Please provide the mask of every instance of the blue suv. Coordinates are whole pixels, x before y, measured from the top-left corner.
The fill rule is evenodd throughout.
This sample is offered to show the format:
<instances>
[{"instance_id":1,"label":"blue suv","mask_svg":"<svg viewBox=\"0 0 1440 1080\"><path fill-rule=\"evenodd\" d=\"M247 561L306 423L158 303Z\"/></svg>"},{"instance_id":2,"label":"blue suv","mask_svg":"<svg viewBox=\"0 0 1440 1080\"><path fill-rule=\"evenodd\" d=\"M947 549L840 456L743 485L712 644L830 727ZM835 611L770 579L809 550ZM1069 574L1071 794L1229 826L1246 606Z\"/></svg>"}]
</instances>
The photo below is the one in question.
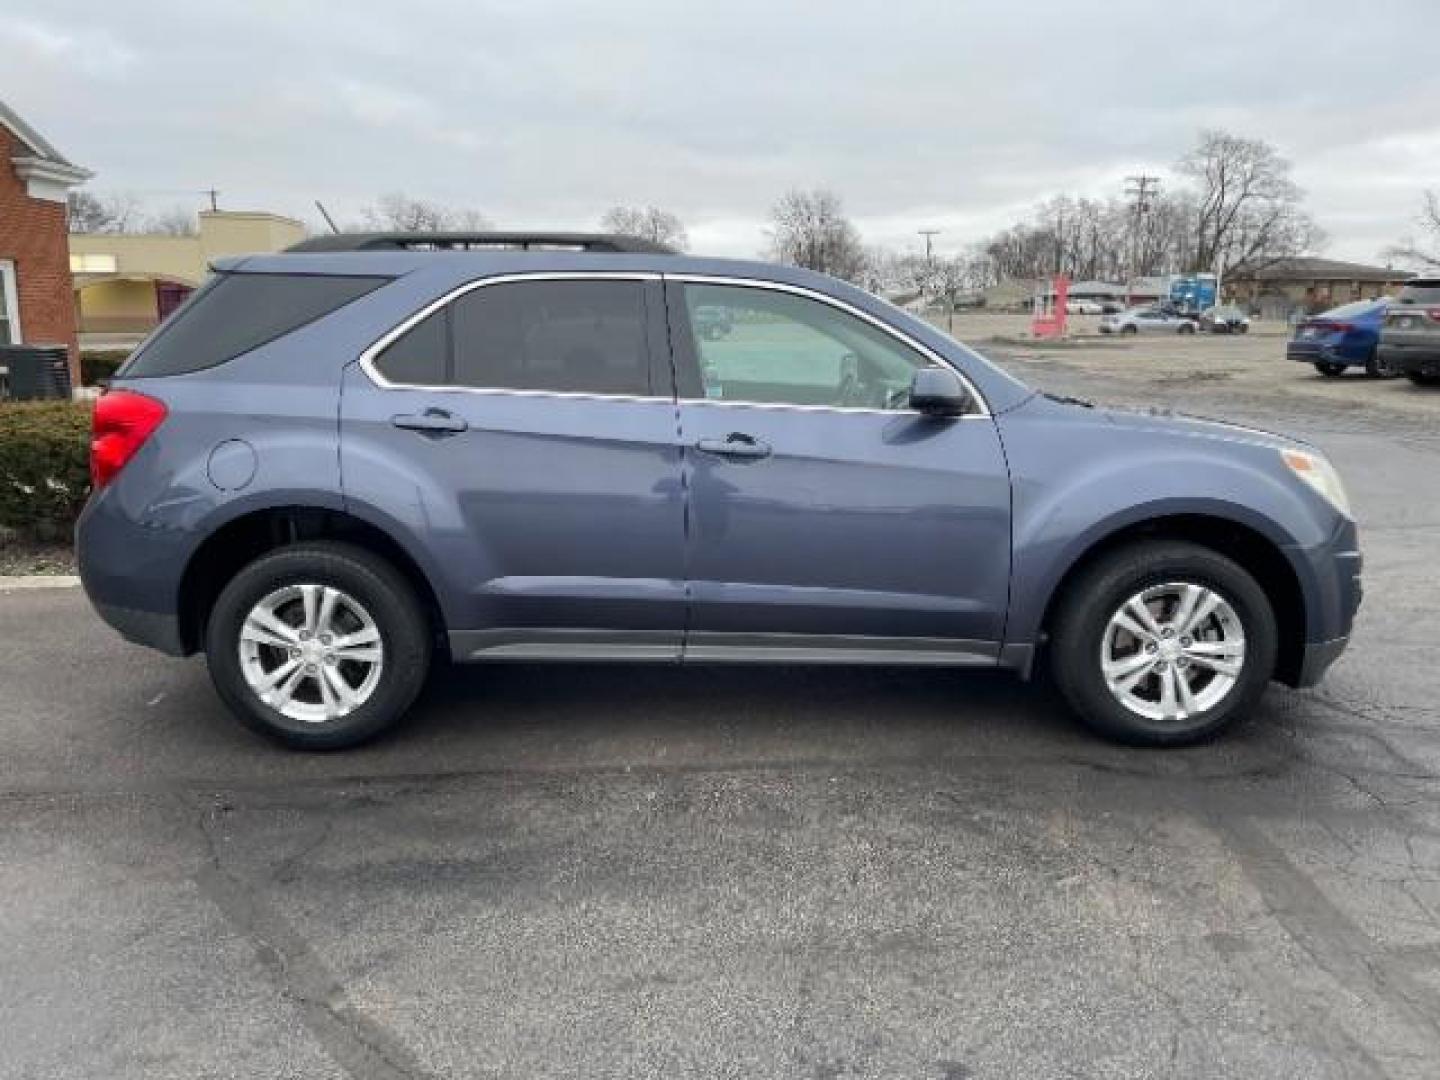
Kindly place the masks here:
<instances>
[{"instance_id":1,"label":"blue suv","mask_svg":"<svg viewBox=\"0 0 1440 1080\"><path fill-rule=\"evenodd\" d=\"M77 527L81 577L98 613L128 639L180 656L204 650L217 692L244 723L291 745L320 749L354 745L398 721L421 691L432 661L600 661L893 664L1004 668L1029 678L1042 660L1079 716L1109 738L1168 746L1204 739L1247 712L1269 681L1313 685L1345 646L1360 597L1357 533L1337 474L1315 449L1276 435L1201 420L1097 408L1035 392L930 326L864 292L816 273L766 264L685 257L629 238L579 235L376 235L326 236L280 254L232 258L128 360L94 410L93 493Z\"/></svg>"}]
</instances>

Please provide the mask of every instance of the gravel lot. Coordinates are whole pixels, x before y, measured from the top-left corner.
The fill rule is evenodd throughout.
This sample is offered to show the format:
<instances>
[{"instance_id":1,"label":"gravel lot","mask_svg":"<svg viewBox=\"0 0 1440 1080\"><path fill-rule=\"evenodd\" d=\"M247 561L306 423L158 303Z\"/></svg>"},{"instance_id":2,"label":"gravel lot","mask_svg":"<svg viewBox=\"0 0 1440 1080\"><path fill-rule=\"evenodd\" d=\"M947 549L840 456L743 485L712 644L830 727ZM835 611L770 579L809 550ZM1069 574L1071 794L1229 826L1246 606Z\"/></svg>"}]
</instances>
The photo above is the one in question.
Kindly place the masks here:
<instances>
[{"instance_id":1,"label":"gravel lot","mask_svg":"<svg viewBox=\"0 0 1440 1080\"><path fill-rule=\"evenodd\" d=\"M1049 692L1002 677L939 671L490 667L440 673L407 728L381 745L339 756L296 756L253 740L223 715L198 661L174 661L125 645L93 618L76 590L0 591L0 1077L750 1077L1021 1078L1101 1077L1434 1078L1440 1061L1440 690L1433 654L1440 635L1440 393L1355 377L1330 382L1284 360L1280 333L1039 347L981 345L1021 320L967 314L956 330L1039 387L1114 401L1171 406L1288 431L1320 444L1346 474L1363 528L1368 590L1352 647L1318 690L1272 689L1250 724L1214 745L1176 753L1114 749L1075 729Z\"/></svg>"}]
</instances>

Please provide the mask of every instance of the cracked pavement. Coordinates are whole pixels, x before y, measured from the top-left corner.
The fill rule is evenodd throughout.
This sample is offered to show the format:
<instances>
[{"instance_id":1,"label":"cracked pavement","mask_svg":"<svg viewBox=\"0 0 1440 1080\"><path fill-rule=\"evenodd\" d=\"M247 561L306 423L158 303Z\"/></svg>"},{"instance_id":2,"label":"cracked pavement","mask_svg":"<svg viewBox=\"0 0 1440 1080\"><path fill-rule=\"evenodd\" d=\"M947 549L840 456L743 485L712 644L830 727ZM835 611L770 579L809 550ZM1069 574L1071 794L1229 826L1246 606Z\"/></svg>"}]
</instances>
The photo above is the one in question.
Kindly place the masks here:
<instances>
[{"instance_id":1,"label":"cracked pavement","mask_svg":"<svg viewBox=\"0 0 1440 1080\"><path fill-rule=\"evenodd\" d=\"M1345 476L1362 525L1367 591L1353 645L1317 690L1271 689L1251 722L1217 743L1188 751L1148 752L1105 746L1071 724L1051 692L996 675L907 669L495 667L440 672L405 729L378 745L345 755L298 756L257 741L225 716L198 660L175 661L125 645L92 616L76 590L0 593L0 1077L807 1077L1024 1078L1101 1077L1433 1078L1440 1069L1440 685L1433 656L1440 625L1440 400L1391 412L1357 379L1355 403L1265 393L1128 366L1123 377L1034 350L1000 358L1044 389L1182 408L1300 434L1330 452Z\"/></svg>"}]
</instances>

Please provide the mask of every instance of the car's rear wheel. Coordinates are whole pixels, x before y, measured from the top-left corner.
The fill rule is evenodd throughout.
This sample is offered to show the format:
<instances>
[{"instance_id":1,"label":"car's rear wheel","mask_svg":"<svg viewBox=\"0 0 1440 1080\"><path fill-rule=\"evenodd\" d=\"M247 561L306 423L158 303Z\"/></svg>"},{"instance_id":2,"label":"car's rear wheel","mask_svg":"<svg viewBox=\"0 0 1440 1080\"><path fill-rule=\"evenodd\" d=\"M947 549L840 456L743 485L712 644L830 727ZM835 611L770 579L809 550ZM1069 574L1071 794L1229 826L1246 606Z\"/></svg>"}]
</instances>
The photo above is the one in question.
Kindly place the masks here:
<instances>
[{"instance_id":1,"label":"car's rear wheel","mask_svg":"<svg viewBox=\"0 0 1440 1080\"><path fill-rule=\"evenodd\" d=\"M1125 334L1134 334L1138 333L1138 328L1132 324L1126 324L1120 328L1120 333Z\"/></svg>"},{"instance_id":2,"label":"car's rear wheel","mask_svg":"<svg viewBox=\"0 0 1440 1080\"><path fill-rule=\"evenodd\" d=\"M1177 329L1178 334L1191 334L1195 333L1195 324L1187 322L1182 322Z\"/></svg>"},{"instance_id":3,"label":"car's rear wheel","mask_svg":"<svg viewBox=\"0 0 1440 1080\"><path fill-rule=\"evenodd\" d=\"M411 586L393 567L364 548L323 541L279 549L248 564L223 588L206 625L207 660L216 689L242 723L295 748L340 749L363 743L400 719L422 688L431 659L428 622Z\"/></svg>"},{"instance_id":4,"label":"car's rear wheel","mask_svg":"<svg viewBox=\"0 0 1440 1080\"><path fill-rule=\"evenodd\" d=\"M1313 364L1315 368L1322 376L1329 377L1338 377L1344 374L1346 369L1346 365L1333 362L1323 361L1318 361Z\"/></svg>"},{"instance_id":5,"label":"car's rear wheel","mask_svg":"<svg viewBox=\"0 0 1440 1080\"><path fill-rule=\"evenodd\" d=\"M1260 697L1273 671L1278 642L1275 618L1265 593L1250 574L1233 561L1208 548L1179 541L1151 541L1116 550L1085 569L1067 589L1053 624L1052 670L1063 695L1087 725L1109 738L1132 745L1177 746L1205 740L1243 717Z\"/></svg>"},{"instance_id":6,"label":"car's rear wheel","mask_svg":"<svg viewBox=\"0 0 1440 1080\"><path fill-rule=\"evenodd\" d=\"M1440 386L1440 375L1425 374L1417 372L1408 372L1407 376L1416 386L1431 387Z\"/></svg>"}]
</instances>

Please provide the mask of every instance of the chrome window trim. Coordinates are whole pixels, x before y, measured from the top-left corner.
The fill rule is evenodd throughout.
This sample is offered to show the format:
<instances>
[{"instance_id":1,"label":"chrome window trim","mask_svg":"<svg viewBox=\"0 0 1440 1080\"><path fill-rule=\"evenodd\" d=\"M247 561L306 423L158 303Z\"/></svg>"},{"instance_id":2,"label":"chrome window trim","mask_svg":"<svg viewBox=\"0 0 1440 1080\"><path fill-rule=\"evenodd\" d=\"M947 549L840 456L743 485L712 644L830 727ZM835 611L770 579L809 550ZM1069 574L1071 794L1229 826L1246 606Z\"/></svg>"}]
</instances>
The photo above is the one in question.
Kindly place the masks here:
<instances>
[{"instance_id":1,"label":"chrome window trim","mask_svg":"<svg viewBox=\"0 0 1440 1080\"><path fill-rule=\"evenodd\" d=\"M964 414L953 419L988 419L991 415L987 401L967 375L937 352L899 329L847 302L808 287L760 279L698 273L663 274L664 281L756 288L798 295L833 307L866 322L922 355L934 365L944 367L955 373L978 406L978 411ZM801 405L704 398L680 398L681 403L721 406L828 412L920 416L917 410L862 407Z\"/></svg>"},{"instance_id":2,"label":"chrome window trim","mask_svg":"<svg viewBox=\"0 0 1440 1080\"><path fill-rule=\"evenodd\" d=\"M988 402L967 375L934 350L882 320L842 300L810 288L755 278L690 273L666 274L650 271L594 271L534 271L497 275L463 283L406 317L362 351L358 359L359 367L378 389L505 396L608 401L661 402L729 408L737 407L810 412L896 416L921 416L919 410L860 407L805 405L699 398L678 398L668 395L636 395L391 382L378 369L375 362L381 352L418 323L473 290L494 285L528 281L620 280L643 282L671 281L765 289L798 295L833 307L865 321L933 362L954 372L978 406L978 410L952 419L962 420L991 418Z\"/></svg>"},{"instance_id":3,"label":"chrome window trim","mask_svg":"<svg viewBox=\"0 0 1440 1080\"><path fill-rule=\"evenodd\" d=\"M392 382L379 371L376 361L382 351L417 324L461 297L480 288L501 284L528 281L622 280L641 282L658 282L663 278L659 273L638 271L534 271L492 276L463 283L429 303L397 324L361 352L358 362L360 368L378 389L390 391L398 390L440 393L466 393L490 396L555 398L563 399L675 403L672 395L632 395L494 387L479 387Z\"/></svg>"}]
</instances>

